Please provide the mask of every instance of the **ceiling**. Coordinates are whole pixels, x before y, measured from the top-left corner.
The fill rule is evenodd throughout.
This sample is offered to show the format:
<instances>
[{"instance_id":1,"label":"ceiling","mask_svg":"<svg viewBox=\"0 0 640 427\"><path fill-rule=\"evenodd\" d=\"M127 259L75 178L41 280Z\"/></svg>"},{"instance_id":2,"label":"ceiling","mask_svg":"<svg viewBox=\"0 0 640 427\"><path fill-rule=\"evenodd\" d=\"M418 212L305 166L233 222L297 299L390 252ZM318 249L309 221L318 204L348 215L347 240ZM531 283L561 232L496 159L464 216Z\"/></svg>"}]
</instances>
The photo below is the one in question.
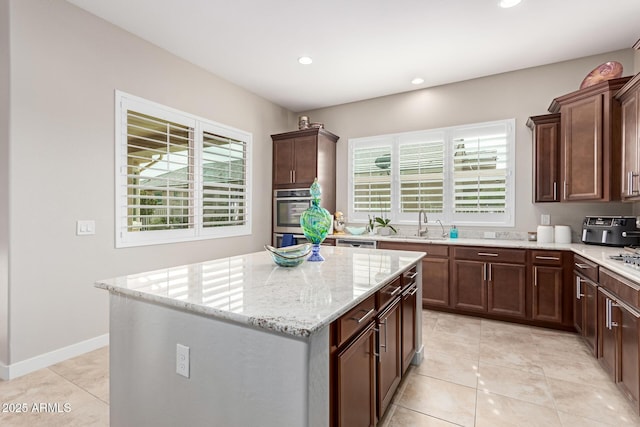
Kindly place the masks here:
<instances>
[{"instance_id":1,"label":"ceiling","mask_svg":"<svg viewBox=\"0 0 640 427\"><path fill-rule=\"evenodd\" d=\"M501 9L496 0L140 0L66 0L192 63L294 112L299 112L567 60L631 47L640 37L640 0L523 0L521 4L511 9ZM303 55L312 56L312 65L300 65L296 60ZM409 83L415 77L422 77L425 81L420 86Z\"/></svg>"}]
</instances>

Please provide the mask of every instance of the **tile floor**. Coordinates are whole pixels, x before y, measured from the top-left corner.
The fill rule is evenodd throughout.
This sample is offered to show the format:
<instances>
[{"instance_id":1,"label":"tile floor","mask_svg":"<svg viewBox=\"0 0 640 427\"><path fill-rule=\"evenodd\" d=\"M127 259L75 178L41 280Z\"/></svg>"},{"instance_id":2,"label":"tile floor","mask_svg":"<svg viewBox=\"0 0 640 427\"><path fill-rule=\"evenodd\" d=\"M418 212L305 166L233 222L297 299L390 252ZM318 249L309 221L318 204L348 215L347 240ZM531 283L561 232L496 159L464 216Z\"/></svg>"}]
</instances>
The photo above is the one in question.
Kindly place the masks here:
<instances>
[{"instance_id":1,"label":"tile floor","mask_svg":"<svg viewBox=\"0 0 640 427\"><path fill-rule=\"evenodd\" d=\"M382 427L511 426L577 427L604 426L640 426L640 419L603 372L576 335L573 334L424 310L423 315L423 334L425 346L425 360L420 367L411 367L384 419L379 423ZM0 404L27 404L27 413L0 412L0 426L66 426L109 426L108 348L104 348L7 382L0 381ZM50 403L49 408L39 406Z\"/></svg>"}]
</instances>

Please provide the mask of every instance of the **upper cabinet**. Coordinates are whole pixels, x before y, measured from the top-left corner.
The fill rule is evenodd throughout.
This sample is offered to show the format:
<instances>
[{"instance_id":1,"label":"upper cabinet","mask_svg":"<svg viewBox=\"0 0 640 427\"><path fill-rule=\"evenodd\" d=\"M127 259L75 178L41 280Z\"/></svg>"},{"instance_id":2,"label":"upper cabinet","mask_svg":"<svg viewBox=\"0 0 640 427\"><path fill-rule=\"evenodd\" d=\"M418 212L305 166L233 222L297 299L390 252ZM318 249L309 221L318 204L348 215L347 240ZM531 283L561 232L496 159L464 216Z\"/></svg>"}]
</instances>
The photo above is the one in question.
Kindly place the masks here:
<instances>
[{"instance_id":1,"label":"upper cabinet","mask_svg":"<svg viewBox=\"0 0 640 427\"><path fill-rule=\"evenodd\" d=\"M308 188L313 182L317 176L323 192L323 199L325 195L335 197L335 175L336 143L339 137L323 129L313 128L303 130L271 135L273 142L273 188Z\"/></svg>"},{"instance_id":2,"label":"upper cabinet","mask_svg":"<svg viewBox=\"0 0 640 427\"><path fill-rule=\"evenodd\" d=\"M560 134L560 176L562 183L560 190L560 201L603 201L620 200L621 196L621 131L620 127L621 113L620 104L613 95L629 81L630 76L606 81L568 94L554 99L548 111L561 114Z\"/></svg>"},{"instance_id":3,"label":"upper cabinet","mask_svg":"<svg viewBox=\"0 0 640 427\"><path fill-rule=\"evenodd\" d=\"M534 165L533 194L534 202L559 202L560 165L560 114L550 114L530 117L526 124L533 132L533 159Z\"/></svg>"},{"instance_id":4,"label":"upper cabinet","mask_svg":"<svg viewBox=\"0 0 640 427\"><path fill-rule=\"evenodd\" d=\"M638 74L619 90L615 97L619 100L621 105L622 167L622 199L626 201L635 201L640 200L640 134L639 130L640 122L640 74Z\"/></svg>"}]
</instances>

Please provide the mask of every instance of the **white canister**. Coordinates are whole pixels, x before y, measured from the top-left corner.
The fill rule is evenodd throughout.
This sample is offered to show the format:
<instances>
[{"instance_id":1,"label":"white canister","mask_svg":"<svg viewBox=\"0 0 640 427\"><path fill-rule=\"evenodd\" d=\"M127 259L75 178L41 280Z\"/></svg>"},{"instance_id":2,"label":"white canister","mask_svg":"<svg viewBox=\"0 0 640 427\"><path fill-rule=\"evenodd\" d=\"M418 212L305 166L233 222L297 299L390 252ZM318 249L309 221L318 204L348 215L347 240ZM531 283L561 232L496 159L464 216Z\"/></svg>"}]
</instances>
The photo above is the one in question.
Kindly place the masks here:
<instances>
[{"instance_id":1,"label":"white canister","mask_svg":"<svg viewBox=\"0 0 640 427\"><path fill-rule=\"evenodd\" d=\"M554 229L555 243L571 243L571 228L566 225L555 225Z\"/></svg>"},{"instance_id":2,"label":"white canister","mask_svg":"<svg viewBox=\"0 0 640 427\"><path fill-rule=\"evenodd\" d=\"M537 228L537 241L540 243L554 243L554 227L549 225L539 225Z\"/></svg>"}]
</instances>

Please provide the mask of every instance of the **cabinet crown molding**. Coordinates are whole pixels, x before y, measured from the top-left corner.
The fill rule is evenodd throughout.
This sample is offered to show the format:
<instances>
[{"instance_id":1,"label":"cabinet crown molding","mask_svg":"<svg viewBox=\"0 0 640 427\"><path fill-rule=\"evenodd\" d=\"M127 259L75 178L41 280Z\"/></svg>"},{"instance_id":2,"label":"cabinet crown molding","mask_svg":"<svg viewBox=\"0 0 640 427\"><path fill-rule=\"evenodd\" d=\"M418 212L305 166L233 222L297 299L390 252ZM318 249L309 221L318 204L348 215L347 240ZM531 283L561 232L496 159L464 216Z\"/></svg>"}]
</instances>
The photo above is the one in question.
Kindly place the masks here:
<instances>
[{"instance_id":1,"label":"cabinet crown molding","mask_svg":"<svg viewBox=\"0 0 640 427\"><path fill-rule=\"evenodd\" d=\"M622 88L633 76L627 76L619 78L608 80L586 88L578 90L556 98L552 101L548 109L549 113L556 113L560 112L560 106L563 104L590 97L599 93L602 93L610 91L616 91Z\"/></svg>"}]
</instances>

